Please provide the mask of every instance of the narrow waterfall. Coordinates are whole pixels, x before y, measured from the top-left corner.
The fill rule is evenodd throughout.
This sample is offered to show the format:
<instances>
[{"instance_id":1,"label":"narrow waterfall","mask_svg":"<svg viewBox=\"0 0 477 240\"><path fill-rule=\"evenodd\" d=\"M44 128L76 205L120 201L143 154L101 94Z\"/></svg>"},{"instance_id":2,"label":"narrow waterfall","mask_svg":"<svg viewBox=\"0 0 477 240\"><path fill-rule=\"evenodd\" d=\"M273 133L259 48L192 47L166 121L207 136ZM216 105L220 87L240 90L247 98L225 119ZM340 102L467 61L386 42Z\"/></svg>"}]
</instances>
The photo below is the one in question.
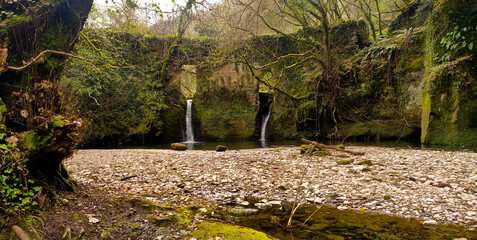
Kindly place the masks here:
<instances>
[{"instance_id":1,"label":"narrow waterfall","mask_svg":"<svg viewBox=\"0 0 477 240\"><path fill-rule=\"evenodd\" d=\"M268 107L268 113L262 118L261 131L261 136L260 141L266 141L266 130L267 126L271 113L271 103Z\"/></svg>"},{"instance_id":2,"label":"narrow waterfall","mask_svg":"<svg viewBox=\"0 0 477 240\"><path fill-rule=\"evenodd\" d=\"M192 99L189 99L185 102L187 103L186 114L186 130L185 135L186 139L186 143L191 143L195 142L194 139L192 124Z\"/></svg>"}]
</instances>

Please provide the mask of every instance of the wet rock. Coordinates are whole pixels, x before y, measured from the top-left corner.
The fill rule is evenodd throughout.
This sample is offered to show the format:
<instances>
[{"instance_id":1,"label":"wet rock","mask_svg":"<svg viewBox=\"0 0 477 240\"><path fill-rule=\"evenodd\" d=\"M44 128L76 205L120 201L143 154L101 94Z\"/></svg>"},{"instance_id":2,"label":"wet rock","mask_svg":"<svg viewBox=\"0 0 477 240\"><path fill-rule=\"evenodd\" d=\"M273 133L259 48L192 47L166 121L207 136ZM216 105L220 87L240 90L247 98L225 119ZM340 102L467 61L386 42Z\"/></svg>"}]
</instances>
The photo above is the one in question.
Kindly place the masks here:
<instances>
[{"instance_id":1,"label":"wet rock","mask_svg":"<svg viewBox=\"0 0 477 240\"><path fill-rule=\"evenodd\" d=\"M273 204L267 203L257 203L253 204L258 208L261 209L265 209L273 206L271 205Z\"/></svg>"},{"instance_id":2,"label":"wet rock","mask_svg":"<svg viewBox=\"0 0 477 240\"><path fill-rule=\"evenodd\" d=\"M450 185L446 183L442 182L437 182L439 183L435 184L435 186L441 188L450 187Z\"/></svg>"},{"instance_id":3,"label":"wet rock","mask_svg":"<svg viewBox=\"0 0 477 240\"><path fill-rule=\"evenodd\" d=\"M229 148L227 146L221 145L217 145L216 147L216 151L219 152L223 152L227 150Z\"/></svg>"},{"instance_id":4,"label":"wet rock","mask_svg":"<svg viewBox=\"0 0 477 240\"><path fill-rule=\"evenodd\" d=\"M182 151L187 150L187 145L180 143L172 143L171 145L171 149L173 150Z\"/></svg>"},{"instance_id":5,"label":"wet rock","mask_svg":"<svg viewBox=\"0 0 477 240\"><path fill-rule=\"evenodd\" d=\"M370 208L376 207L377 203L377 201L374 201L364 204L365 207Z\"/></svg>"},{"instance_id":6,"label":"wet rock","mask_svg":"<svg viewBox=\"0 0 477 240\"><path fill-rule=\"evenodd\" d=\"M292 210L292 205L291 205L288 203L284 201L282 201L281 204L281 210L284 212L291 212Z\"/></svg>"},{"instance_id":7,"label":"wet rock","mask_svg":"<svg viewBox=\"0 0 477 240\"><path fill-rule=\"evenodd\" d=\"M423 222L423 224L428 226L435 225L438 223L434 220L427 220Z\"/></svg>"},{"instance_id":8,"label":"wet rock","mask_svg":"<svg viewBox=\"0 0 477 240\"><path fill-rule=\"evenodd\" d=\"M281 205L281 201L270 201L267 203L274 205Z\"/></svg>"}]
</instances>

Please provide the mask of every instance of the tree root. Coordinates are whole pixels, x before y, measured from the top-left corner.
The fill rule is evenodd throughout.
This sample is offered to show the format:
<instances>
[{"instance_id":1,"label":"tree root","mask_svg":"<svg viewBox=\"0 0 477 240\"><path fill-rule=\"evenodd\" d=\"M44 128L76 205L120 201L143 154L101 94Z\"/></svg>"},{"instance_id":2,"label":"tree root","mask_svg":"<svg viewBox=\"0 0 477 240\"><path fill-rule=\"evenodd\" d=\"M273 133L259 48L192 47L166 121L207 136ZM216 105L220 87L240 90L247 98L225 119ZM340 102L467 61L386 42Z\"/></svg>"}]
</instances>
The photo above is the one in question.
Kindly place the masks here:
<instances>
[{"instance_id":1,"label":"tree root","mask_svg":"<svg viewBox=\"0 0 477 240\"><path fill-rule=\"evenodd\" d=\"M339 146L331 146L329 145L321 144L315 141L311 141L306 139L301 139L302 141L306 143L311 144L317 148L317 149L322 150L327 149L344 152L354 155L364 155L364 153L362 152L357 152L349 150L343 149Z\"/></svg>"}]
</instances>

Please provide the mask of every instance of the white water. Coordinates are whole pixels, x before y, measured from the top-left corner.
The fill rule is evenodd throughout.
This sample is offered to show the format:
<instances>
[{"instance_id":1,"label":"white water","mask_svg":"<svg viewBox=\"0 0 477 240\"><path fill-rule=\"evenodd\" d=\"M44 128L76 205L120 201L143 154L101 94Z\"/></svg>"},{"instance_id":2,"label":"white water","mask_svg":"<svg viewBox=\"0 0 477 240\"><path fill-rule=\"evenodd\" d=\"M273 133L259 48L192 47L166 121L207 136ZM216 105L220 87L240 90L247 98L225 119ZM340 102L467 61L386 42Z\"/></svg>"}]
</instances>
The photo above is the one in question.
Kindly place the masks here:
<instances>
[{"instance_id":1,"label":"white water","mask_svg":"<svg viewBox=\"0 0 477 240\"><path fill-rule=\"evenodd\" d=\"M262 119L261 132L261 136L260 141L264 142L265 140L266 142L266 130L267 126L271 113L271 105L269 105L268 110L268 112L266 116Z\"/></svg>"},{"instance_id":2,"label":"white water","mask_svg":"<svg viewBox=\"0 0 477 240\"><path fill-rule=\"evenodd\" d=\"M187 101L186 116L186 130L185 134L186 138L186 143L195 143L194 138L192 124L192 99L188 99Z\"/></svg>"}]
</instances>

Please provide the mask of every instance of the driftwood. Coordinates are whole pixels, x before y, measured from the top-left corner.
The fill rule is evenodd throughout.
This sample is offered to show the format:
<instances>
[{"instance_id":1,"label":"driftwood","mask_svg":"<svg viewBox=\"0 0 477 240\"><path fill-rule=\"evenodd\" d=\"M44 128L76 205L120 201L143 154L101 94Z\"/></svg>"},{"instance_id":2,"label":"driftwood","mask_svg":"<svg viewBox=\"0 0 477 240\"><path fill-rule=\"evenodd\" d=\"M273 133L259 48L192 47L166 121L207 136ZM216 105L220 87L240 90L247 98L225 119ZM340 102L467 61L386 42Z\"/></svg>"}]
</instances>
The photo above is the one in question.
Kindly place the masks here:
<instances>
[{"instance_id":1,"label":"driftwood","mask_svg":"<svg viewBox=\"0 0 477 240\"><path fill-rule=\"evenodd\" d=\"M339 146L334 146L322 144L315 141L311 141L306 139L300 139L304 142L312 145L316 148L321 151L327 149L339 151L348 153L354 155L364 155L364 153L362 152L357 152L340 148Z\"/></svg>"},{"instance_id":2,"label":"driftwood","mask_svg":"<svg viewBox=\"0 0 477 240\"><path fill-rule=\"evenodd\" d=\"M120 179L120 181L124 181L132 178L137 177L137 175L133 175L131 176L127 176Z\"/></svg>"}]
</instances>

